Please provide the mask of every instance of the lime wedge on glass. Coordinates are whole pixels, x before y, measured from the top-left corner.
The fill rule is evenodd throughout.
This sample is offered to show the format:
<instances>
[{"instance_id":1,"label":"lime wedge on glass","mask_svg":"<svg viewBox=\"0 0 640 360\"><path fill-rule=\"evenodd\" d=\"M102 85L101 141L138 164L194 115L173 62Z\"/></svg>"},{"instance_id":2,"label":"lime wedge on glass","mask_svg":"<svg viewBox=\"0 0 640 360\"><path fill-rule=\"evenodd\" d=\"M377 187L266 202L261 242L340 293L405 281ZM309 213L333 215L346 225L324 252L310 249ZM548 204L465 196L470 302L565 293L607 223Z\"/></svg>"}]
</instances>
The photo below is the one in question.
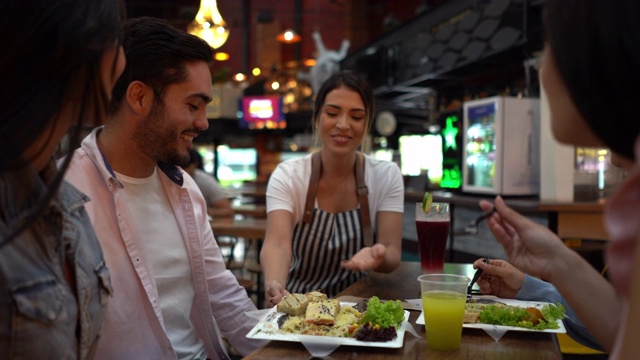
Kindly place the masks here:
<instances>
[{"instance_id":1,"label":"lime wedge on glass","mask_svg":"<svg viewBox=\"0 0 640 360\"><path fill-rule=\"evenodd\" d=\"M432 203L432 194L429 192L425 192L422 203L422 210L426 213L428 213Z\"/></svg>"}]
</instances>

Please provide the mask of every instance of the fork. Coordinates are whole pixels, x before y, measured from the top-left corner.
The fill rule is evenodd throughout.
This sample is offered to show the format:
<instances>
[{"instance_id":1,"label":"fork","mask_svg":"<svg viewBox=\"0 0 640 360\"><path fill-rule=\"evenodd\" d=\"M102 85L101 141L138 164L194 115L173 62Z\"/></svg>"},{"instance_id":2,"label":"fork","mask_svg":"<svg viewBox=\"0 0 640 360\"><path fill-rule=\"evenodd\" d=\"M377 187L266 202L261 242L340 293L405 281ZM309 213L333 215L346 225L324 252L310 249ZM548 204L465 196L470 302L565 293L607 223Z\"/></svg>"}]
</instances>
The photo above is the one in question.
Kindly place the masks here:
<instances>
[{"instance_id":1,"label":"fork","mask_svg":"<svg viewBox=\"0 0 640 360\"><path fill-rule=\"evenodd\" d=\"M268 314L264 321L269 322L273 321L278 315L278 313L274 311Z\"/></svg>"},{"instance_id":2,"label":"fork","mask_svg":"<svg viewBox=\"0 0 640 360\"><path fill-rule=\"evenodd\" d=\"M478 234L478 225L484 220L496 212L496 208L495 207L491 209L491 210L484 213L477 218L468 225L465 229L465 233L470 234Z\"/></svg>"},{"instance_id":3,"label":"fork","mask_svg":"<svg viewBox=\"0 0 640 360\"><path fill-rule=\"evenodd\" d=\"M475 273L472 279L467 288L467 301L471 299L472 295L472 288L483 272L482 268L478 268ZM483 261L485 264L489 262L489 258L488 257L484 257Z\"/></svg>"}]
</instances>

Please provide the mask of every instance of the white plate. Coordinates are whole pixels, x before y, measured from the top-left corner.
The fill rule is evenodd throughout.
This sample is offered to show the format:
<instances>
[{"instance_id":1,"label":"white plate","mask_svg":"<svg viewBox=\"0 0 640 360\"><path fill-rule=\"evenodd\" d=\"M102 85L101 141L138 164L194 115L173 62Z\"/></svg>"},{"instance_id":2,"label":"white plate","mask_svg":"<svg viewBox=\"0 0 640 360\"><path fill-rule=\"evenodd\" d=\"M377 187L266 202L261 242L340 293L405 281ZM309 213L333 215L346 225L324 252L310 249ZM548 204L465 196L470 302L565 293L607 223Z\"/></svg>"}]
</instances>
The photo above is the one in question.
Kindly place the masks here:
<instances>
[{"instance_id":1,"label":"white plate","mask_svg":"<svg viewBox=\"0 0 640 360\"><path fill-rule=\"evenodd\" d=\"M397 337L393 340L385 342L370 342L360 341L354 338L323 336L303 335L288 333L278 329L277 318L285 313L277 313L275 306L268 312L263 317L255 327L248 333L246 337L252 339L258 339L273 340L295 342L301 342L305 344L316 342L319 344L330 344L338 346L343 345L388 348L401 348L403 344L403 340L405 332L405 328L408 324L409 315L409 311L404 311L405 318L402 324L397 328ZM341 302L341 306L354 306L356 303L346 302Z\"/></svg>"},{"instance_id":2,"label":"white plate","mask_svg":"<svg viewBox=\"0 0 640 360\"><path fill-rule=\"evenodd\" d=\"M488 330L518 331L535 332L563 333L567 333L562 320L556 320L559 327L556 329L550 329L538 330L519 327L497 325L477 323L464 323L463 328L470 328ZM545 305L549 304L551 303L543 302L525 301L510 299L495 298L495 300L510 306L526 307L534 307L540 309ZM424 313L421 313L415 324L424 325Z\"/></svg>"}]
</instances>

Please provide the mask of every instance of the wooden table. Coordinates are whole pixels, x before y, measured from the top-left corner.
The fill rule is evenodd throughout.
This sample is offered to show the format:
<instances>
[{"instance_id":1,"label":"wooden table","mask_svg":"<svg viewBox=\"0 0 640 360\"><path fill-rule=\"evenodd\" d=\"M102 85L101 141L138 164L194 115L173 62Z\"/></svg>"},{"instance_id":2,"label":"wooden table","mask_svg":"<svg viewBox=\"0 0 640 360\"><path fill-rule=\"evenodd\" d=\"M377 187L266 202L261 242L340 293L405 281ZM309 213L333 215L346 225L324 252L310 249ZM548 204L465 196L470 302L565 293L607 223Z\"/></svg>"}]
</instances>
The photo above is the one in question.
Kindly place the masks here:
<instances>
[{"instance_id":1,"label":"wooden table","mask_svg":"<svg viewBox=\"0 0 640 360\"><path fill-rule=\"evenodd\" d=\"M266 218L266 205L262 204L252 204L240 204L232 206L235 214L237 214L248 217L261 218Z\"/></svg>"},{"instance_id":2,"label":"wooden table","mask_svg":"<svg viewBox=\"0 0 640 360\"><path fill-rule=\"evenodd\" d=\"M243 203L251 203L264 204L266 200L266 185L261 184L259 185L244 185L239 188L231 187L224 188L225 192L229 198L238 200Z\"/></svg>"},{"instance_id":3,"label":"wooden table","mask_svg":"<svg viewBox=\"0 0 640 360\"><path fill-rule=\"evenodd\" d=\"M253 218L247 217L248 218L236 219L227 218L219 219L213 219L210 223L215 236L227 236L240 237L250 239L263 239L266 232L266 226L267 222L266 219Z\"/></svg>"},{"instance_id":4,"label":"wooden table","mask_svg":"<svg viewBox=\"0 0 640 360\"><path fill-rule=\"evenodd\" d=\"M410 322L421 337L417 338L406 332L403 347L398 349L373 348L349 346L341 346L330 355L329 359L365 359L380 360L403 359L563 359L554 334L548 333L520 332L511 331L506 333L498 343L481 329L463 329L461 349L446 352L432 350L427 347L424 326L414 325L420 313L416 311L411 311ZM364 297L377 296L382 299L413 299L419 297L420 288L417 279L421 271L419 262L403 262L397 270L390 274L381 274L373 273L341 292L338 296L346 295ZM309 359L311 354L299 343L272 341L263 347L248 355L245 359ZM470 276L474 270L467 264L445 264L445 272Z\"/></svg>"},{"instance_id":5,"label":"wooden table","mask_svg":"<svg viewBox=\"0 0 640 360\"><path fill-rule=\"evenodd\" d=\"M604 201L579 203L578 201L573 203L544 201L540 203L538 209L541 211L549 212L549 227L556 232L559 237L565 239L591 239L608 240L609 237L604 226L603 216L605 205Z\"/></svg>"},{"instance_id":6,"label":"wooden table","mask_svg":"<svg viewBox=\"0 0 640 360\"><path fill-rule=\"evenodd\" d=\"M235 218L213 219L210 223L215 237L219 244L224 244L223 238L228 237L230 245L229 255L226 260L227 268L231 268L233 261L234 250L238 243L238 239L242 238L245 244L244 253L244 257L240 262L240 267L255 275L256 279L253 288L255 289L247 289L249 294L255 294L256 298L256 304L261 308L264 303L264 293L262 285L262 270L259 264L259 256L263 240L266 232L267 220L263 218L256 218L248 217L246 218ZM252 248L256 257L247 257L250 248Z\"/></svg>"}]
</instances>

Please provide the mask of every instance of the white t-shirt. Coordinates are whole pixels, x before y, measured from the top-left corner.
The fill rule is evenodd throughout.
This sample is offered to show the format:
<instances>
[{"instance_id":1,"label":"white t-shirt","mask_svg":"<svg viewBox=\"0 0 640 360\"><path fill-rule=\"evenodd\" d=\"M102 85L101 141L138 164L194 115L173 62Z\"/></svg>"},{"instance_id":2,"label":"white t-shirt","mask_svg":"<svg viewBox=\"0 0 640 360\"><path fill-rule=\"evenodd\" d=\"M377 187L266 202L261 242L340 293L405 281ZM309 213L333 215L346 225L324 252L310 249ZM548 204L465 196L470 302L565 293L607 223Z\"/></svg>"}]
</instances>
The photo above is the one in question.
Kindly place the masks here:
<instances>
[{"instance_id":1,"label":"white t-shirt","mask_svg":"<svg viewBox=\"0 0 640 360\"><path fill-rule=\"evenodd\" d=\"M151 272L155 280L159 298L159 303L166 332L179 358L204 358L204 345L201 339L197 336L193 325L190 320L190 314L194 298L194 291L190 265L182 236L164 189L160 181L158 172L156 167L152 176L145 178L134 178L116 173L116 177L123 183L125 196L141 239L145 239L144 252L147 262L152 267Z\"/></svg>"},{"instance_id":2,"label":"white t-shirt","mask_svg":"<svg viewBox=\"0 0 640 360\"><path fill-rule=\"evenodd\" d=\"M280 163L270 177L266 194L267 213L276 210L286 210L292 212L296 223L302 220L311 171L311 154L301 158L288 160ZM404 213L404 184L400 170L396 164L392 162L374 159L365 155L365 183L369 192L368 196L372 228L375 229L375 221L376 213L380 211L386 211Z\"/></svg>"},{"instance_id":3,"label":"white t-shirt","mask_svg":"<svg viewBox=\"0 0 640 360\"><path fill-rule=\"evenodd\" d=\"M207 204L207 206L211 206L219 200L226 197L223 189L220 184L216 181L214 177L202 170L196 168L193 178L196 183L200 189Z\"/></svg>"}]
</instances>

